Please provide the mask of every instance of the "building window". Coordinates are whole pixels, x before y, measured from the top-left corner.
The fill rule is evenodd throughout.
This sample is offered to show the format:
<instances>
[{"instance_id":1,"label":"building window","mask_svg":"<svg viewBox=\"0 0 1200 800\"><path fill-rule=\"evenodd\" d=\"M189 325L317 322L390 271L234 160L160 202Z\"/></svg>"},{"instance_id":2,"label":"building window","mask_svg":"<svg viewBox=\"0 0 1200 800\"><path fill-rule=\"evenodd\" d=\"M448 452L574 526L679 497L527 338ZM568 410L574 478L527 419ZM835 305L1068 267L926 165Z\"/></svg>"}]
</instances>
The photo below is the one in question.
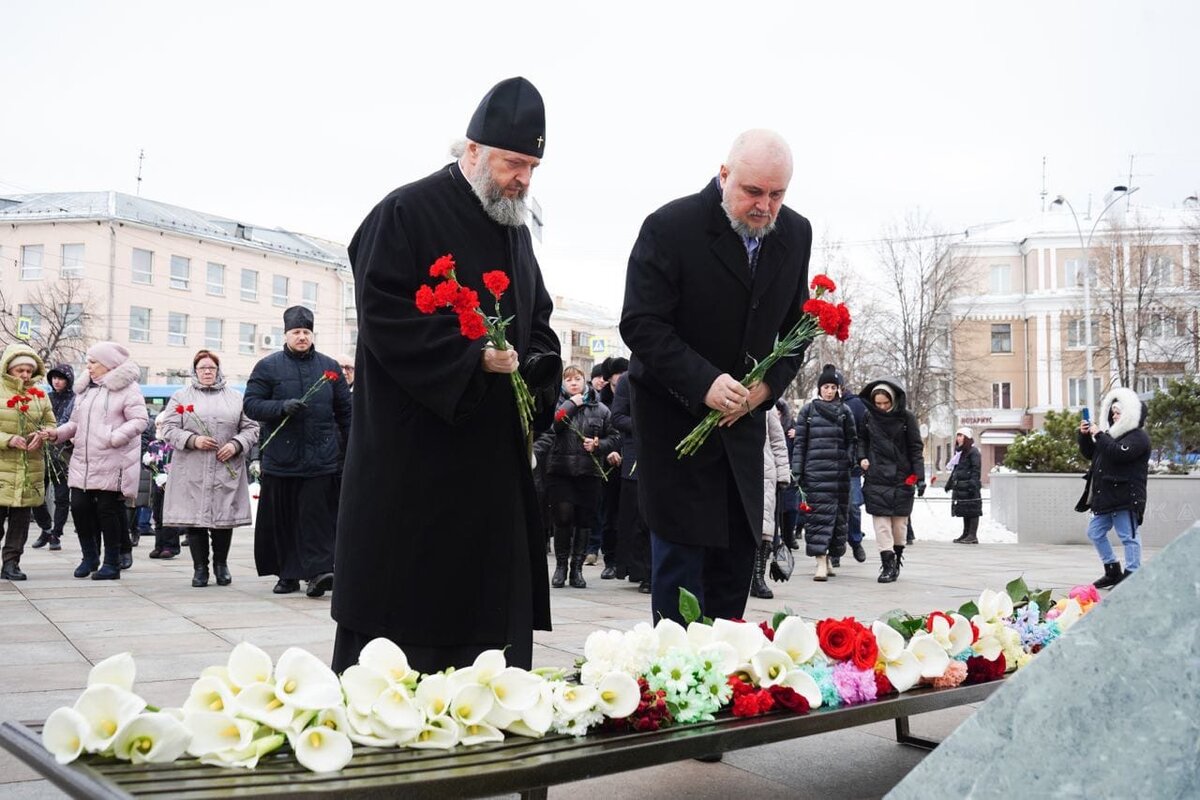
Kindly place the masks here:
<instances>
[{"instance_id":1,"label":"building window","mask_svg":"<svg viewBox=\"0 0 1200 800\"><path fill-rule=\"evenodd\" d=\"M83 335L83 308L82 304L72 304L62 304L59 309L63 319L62 336L66 338L79 337Z\"/></svg>"},{"instance_id":2,"label":"building window","mask_svg":"<svg viewBox=\"0 0 1200 800\"><path fill-rule=\"evenodd\" d=\"M358 340L358 327L353 327L349 329L350 345L352 350L356 347Z\"/></svg>"},{"instance_id":3,"label":"building window","mask_svg":"<svg viewBox=\"0 0 1200 800\"><path fill-rule=\"evenodd\" d=\"M1076 408L1084 406L1087 400L1084 396L1086 385L1086 378L1070 378L1068 381L1068 405ZM1100 378L1094 378L1092 396L1090 399L1092 404L1098 403L1101 396L1101 382Z\"/></svg>"},{"instance_id":4,"label":"building window","mask_svg":"<svg viewBox=\"0 0 1200 800\"><path fill-rule=\"evenodd\" d=\"M131 306L130 310L129 341L147 343L151 342L151 308Z\"/></svg>"},{"instance_id":5,"label":"building window","mask_svg":"<svg viewBox=\"0 0 1200 800\"><path fill-rule=\"evenodd\" d=\"M215 296L225 296L225 265L211 262L208 261L206 271L206 290L207 294Z\"/></svg>"},{"instance_id":6,"label":"building window","mask_svg":"<svg viewBox=\"0 0 1200 800\"><path fill-rule=\"evenodd\" d=\"M1067 328L1067 344L1068 348L1082 348L1086 347L1088 343L1085 339L1085 333L1086 327L1082 318L1068 320ZM1091 342L1094 346L1099 340L1100 321L1093 318L1091 326Z\"/></svg>"},{"instance_id":7,"label":"building window","mask_svg":"<svg viewBox=\"0 0 1200 800\"><path fill-rule=\"evenodd\" d=\"M248 355L255 355L256 339L256 325L248 323L239 323L239 329L238 350L239 354Z\"/></svg>"},{"instance_id":8,"label":"building window","mask_svg":"<svg viewBox=\"0 0 1200 800\"><path fill-rule=\"evenodd\" d=\"M186 290L189 288L190 280L190 259L172 254L170 262L170 277L169 284L170 288Z\"/></svg>"},{"instance_id":9,"label":"building window","mask_svg":"<svg viewBox=\"0 0 1200 800\"><path fill-rule=\"evenodd\" d=\"M205 333L204 346L209 349L219 351L223 346L223 320L219 318L206 318L205 323Z\"/></svg>"},{"instance_id":10,"label":"building window","mask_svg":"<svg viewBox=\"0 0 1200 800\"><path fill-rule=\"evenodd\" d=\"M1149 285L1154 286L1169 286L1173 285L1173 262L1168 256L1153 256L1149 258L1148 273Z\"/></svg>"},{"instance_id":11,"label":"building window","mask_svg":"<svg viewBox=\"0 0 1200 800\"><path fill-rule=\"evenodd\" d=\"M1011 383L1007 382L992 382L992 407L998 409L1011 409Z\"/></svg>"},{"instance_id":12,"label":"building window","mask_svg":"<svg viewBox=\"0 0 1200 800\"><path fill-rule=\"evenodd\" d=\"M317 309L319 283L313 281L302 281L302 299L300 303L315 313ZM353 297L351 294L350 304L353 305Z\"/></svg>"},{"instance_id":13,"label":"building window","mask_svg":"<svg viewBox=\"0 0 1200 800\"><path fill-rule=\"evenodd\" d=\"M1147 314L1147 321L1144 334L1146 338L1155 339L1161 339L1185 336L1187 332L1185 320L1176 316L1170 312L1158 311Z\"/></svg>"},{"instance_id":14,"label":"building window","mask_svg":"<svg viewBox=\"0 0 1200 800\"><path fill-rule=\"evenodd\" d=\"M1011 294L1011 269L1009 264L996 264L991 266L990 273L990 290L992 294Z\"/></svg>"},{"instance_id":15,"label":"building window","mask_svg":"<svg viewBox=\"0 0 1200 800\"><path fill-rule=\"evenodd\" d=\"M572 342L574 346L579 347L586 348L590 347L590 341L591 337L589 332L584 331L572 331Z\"/></svg>"},{"instance_id":16,"label":"building window","mask_svg":"<svg viewBox=\"0 0 1200 800\"><path fill-rule=\"evenodd\" d=\"M136 284L152 284L153 252L146 250L133 247L131 264L132 272L132 282Z\"/></svg>"},{"instance_id":17,"label":"building window","mask_svg":"<svg viewBox=\"0 0 1200 800\"><path fill-rule=\"evenodd\" d=\"M1082 266L1084 260L1080 258L1064 260L1064 287L1082 287L1084 279ZM1095 286L1095 282L1099 264L1098 259L1093 258L1088 260L1088 264L1091 283Z\"/></svg>"},{"instance_id":18,"label":"building window","mask_svg":"<svg viewBox=\"0 0 1200 800\"><path fill-rule=\"evenodd\" d=\"M61 263L60 276L66 278L75 278L82 277L83 271L84 245L80 243L74 244L63 244L61 248Z\"/></svg>"},{"instance_id":19,"label":"building window","mask_svg":"<svg viewBox=\"0 0 1200 800\"><path fill-rule=\"evenodd\" d=\"M187 342L188 315L175 312L168 312L168 344L174 346L186 346Z\"/></svg>"},{"instance_id":20,"label":"building window","mask_svg":"<svg viewBox=\"0 0 1200 800\"><path fill-rule=\"evenodd\" d=\"M258 298L258 271L247 269L241 269L241 283L240 296L243 301L257 302Z\"/></svg>"},{"instance_id":21,"label":"building window","mask_svg":"<svg viewBox=\"0 0 1200 800\"><path fill-rule=\"evenodd\" d=\"M42 278L42 266L44 249L43 245L26 245L21 247L21 261L20 276L21 280L38 280Z\"/></svg>"},{"instance_id":22,"label":"building window","mask_svg":"<svg viewBox=\"0 0 1200 800\"><path fill-rule=\"evenodd\" d=\"M42 317L38 306L31 304L22 304L18 306L18 316L30 319L30 338L40 337L42 325Z\"/></svg>"},{"instance_id":23,"label":"building window","mask_svg":"<svg viewBox=\"0 0 1200 800\"><path fill-rule=\"evenodd\" d=\"M1169 383L1173 380L1182 380L1184 375L1142 375L1138 377L1138 391L1141 393L1152 393L1166 390Z\"/></svg>"},{"instance_id":24,"label":"building window","mask_svg":"<svg viewBox=\"0 0 1200 800\"><path fill-rule=\"evenodd\" d=\"M1003 324L993 324L991 327L991 353L1012 353L1012 339L1011 324L1007 323Z\"/></svg>"},{"instance_id":25,"label":"building window","mask_svg":"<svg viewBox=\"0 0 1200 800\"><path fill-rule=\"evenodd\" d=\"M287 276L274 275L272 283L272 304L275 306L286 307L288 303L289 280Z\"/></svg>"}]
</instances>

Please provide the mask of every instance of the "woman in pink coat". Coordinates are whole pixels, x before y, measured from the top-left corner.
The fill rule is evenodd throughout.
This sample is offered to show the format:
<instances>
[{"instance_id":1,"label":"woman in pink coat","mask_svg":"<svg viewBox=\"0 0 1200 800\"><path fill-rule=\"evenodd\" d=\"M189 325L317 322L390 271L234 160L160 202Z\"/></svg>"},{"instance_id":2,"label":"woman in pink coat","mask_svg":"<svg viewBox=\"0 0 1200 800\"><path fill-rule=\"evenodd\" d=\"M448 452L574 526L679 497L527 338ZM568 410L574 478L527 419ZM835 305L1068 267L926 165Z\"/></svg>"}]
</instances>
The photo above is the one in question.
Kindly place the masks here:
<instances>
[{"instance_id":1,"label":"woman in pink coat","mask_svg":"<svg viewBox=\"0 0 1200 800\"><path fill-rule=\"evenodd\" d=\"M82 561L73 574L78 578L90 576L95 580L120 579L120 548L126 511L125 498L136 498L140 469L140 435L148 423L148 416L138 382L140 371L125 347L113 342L98 342L87 350L85 372L75 381L76 404L68 422L46 432L46 438L61 444L72 439L74 448L68 474L72 514L82 550ZM103 544L103 566L100 562L101 540Z\"/></svg>"}]
</instances>

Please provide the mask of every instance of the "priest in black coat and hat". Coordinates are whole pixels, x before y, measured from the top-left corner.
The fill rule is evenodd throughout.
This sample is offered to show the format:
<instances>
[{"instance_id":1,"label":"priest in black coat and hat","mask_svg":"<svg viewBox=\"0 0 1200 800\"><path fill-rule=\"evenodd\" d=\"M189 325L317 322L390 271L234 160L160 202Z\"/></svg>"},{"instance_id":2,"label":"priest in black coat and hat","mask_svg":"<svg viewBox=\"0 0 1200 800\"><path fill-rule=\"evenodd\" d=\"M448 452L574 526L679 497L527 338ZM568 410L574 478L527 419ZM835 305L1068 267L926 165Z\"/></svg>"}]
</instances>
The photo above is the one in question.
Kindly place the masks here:
<instances>
[{"instance_id":1,"label":"priest in black coat and hat","mask_svg":"<svg viewBox=\"0 0 1200 800\"><path fill-rule=\"evenodd\" d=\"M385 197L366 217L349 246L359 319L353 426L345 464L339 519L333 616L338 623L332 667L339 672L354 664L362 647L374 637L387 637L403 648L413 668L426 672L470 664L482 650L505 647L508 663L528 668L532 661L532 630L550 627L548 577L530 460L509 374L518 369L532 392L557 383L561 368L558 337L549 325L552 304L532 248L525 198L545 145L544 108L540 94L527 79L507 78L488 91L469 122L465 141L454 147L455 161ZM457 317L449 310L420 313L414 299L419 286L432 283L429 266L446 253L453 256L458 281L493 303L482 282L482 273L502 269L512 282L499 301L501 315L510 319L507 351L497 351L462 335Z\"/></svg>"},{"instance_id":2,"label":"priest in black coat and hat","mask_svg":"<svg viewBox=\"0 0 1200 800\"><path fill-rule=\"evenodd\" d=\"M742 387L740 380L795 324L802 314L812 236L810 222L782 204L792 175L791 149L777 133L755 129L739 135L719 173L699 193L670 202L646 218L629 258L620 333L632 352L629 373L633 420L638 436L638 497L651 534L652 614L683 622L677 605L681 586L697 596L705 616L742 618L762 530L765 418L794 377L803 356L799 354L779 360L756 387ZM674 448L711 409L723 413L719 426L695 454L678 458Z\"/></svg>"}]
</instances>

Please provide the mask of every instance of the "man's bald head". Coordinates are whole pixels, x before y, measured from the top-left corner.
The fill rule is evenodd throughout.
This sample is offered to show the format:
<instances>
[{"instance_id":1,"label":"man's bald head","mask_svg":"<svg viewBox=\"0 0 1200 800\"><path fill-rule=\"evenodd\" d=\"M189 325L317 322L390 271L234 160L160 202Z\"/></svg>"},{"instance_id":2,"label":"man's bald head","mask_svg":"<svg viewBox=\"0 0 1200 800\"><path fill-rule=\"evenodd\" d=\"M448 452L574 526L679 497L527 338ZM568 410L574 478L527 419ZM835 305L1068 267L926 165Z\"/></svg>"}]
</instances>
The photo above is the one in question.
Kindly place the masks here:
<instances>
[{"instance_id":1,"label":"man's bald head","mask_svg":"<svg viewBox=\"0 0 1200 800\"><path fill-rule=\"evenodd\" d=\"M792 175L793 167L791 150L786 141L776 132L763 129L756 129L743 132L734 142L725 163L720 168L719 178L722 191L722 205L734 230L743 236L759 238L770 233L773 229Z\"/></svg>"}]
</instances>

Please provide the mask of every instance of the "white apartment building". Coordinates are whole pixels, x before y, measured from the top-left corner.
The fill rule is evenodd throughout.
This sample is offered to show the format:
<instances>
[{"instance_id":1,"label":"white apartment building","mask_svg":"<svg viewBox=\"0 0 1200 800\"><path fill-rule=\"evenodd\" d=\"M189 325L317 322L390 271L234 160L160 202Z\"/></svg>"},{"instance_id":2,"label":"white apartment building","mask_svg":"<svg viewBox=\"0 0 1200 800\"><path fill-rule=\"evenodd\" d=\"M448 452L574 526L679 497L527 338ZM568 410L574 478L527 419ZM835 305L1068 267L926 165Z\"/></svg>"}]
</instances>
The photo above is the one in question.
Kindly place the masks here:
<instances>
[{"instance_id":1,"label":"white apartment building","mask_svg":"<svg viewBox=\"0 0 1200 800\"><path fill-rule=\"evenodd\" d=\"M574 364L589 375L595 365L610 357L629 357L629 351L620 337L618 328L619 314L597 305L561 296L553 296L554 309L550 320L551 326L559 336L564 366Z\"/></svg>"},{"instance_id":2,"label":"white apartment building","mask_svg":"<svg viewBox=\"0 0 1200 800\"><path fill-rule=\"evenodd\" d=\"M220 354L225 375L233 382L245 382L258 359L283 345L283 310L290 305L306 305L314 311L317 349L332 355L353 351L358 337L352 278L345 246L278 228L269 228L116 192L68 192L0 197L0 289L6 330L17 331L22 317L34 348L45 346L55 324L84 349L92 341L111 340L126 344L148 383L182 383L190 372L193 353L204 347ZM79 366L83 360L81 348L53 348L56 355ZM67 291L72 302L55 308Z\"/></svg>"}]
</instances>

